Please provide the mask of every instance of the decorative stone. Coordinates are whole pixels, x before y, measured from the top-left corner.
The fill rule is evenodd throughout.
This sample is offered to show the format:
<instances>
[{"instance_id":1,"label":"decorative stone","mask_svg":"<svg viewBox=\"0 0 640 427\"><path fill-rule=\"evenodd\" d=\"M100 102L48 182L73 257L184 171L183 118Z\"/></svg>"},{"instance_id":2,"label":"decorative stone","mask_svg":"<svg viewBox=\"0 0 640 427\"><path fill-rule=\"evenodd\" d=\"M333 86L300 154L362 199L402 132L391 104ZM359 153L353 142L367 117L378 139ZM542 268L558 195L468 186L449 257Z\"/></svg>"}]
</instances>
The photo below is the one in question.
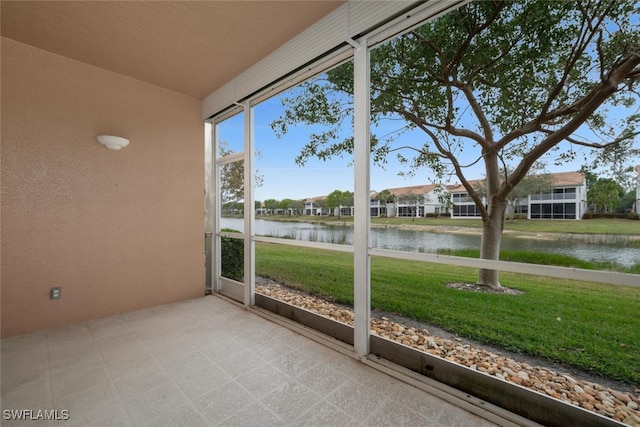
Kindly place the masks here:
<instances>
[{"instance_id":1,"label":"decorative stone","mask_svg":"<svg viewBox=\"0 0 640 427\"><path fill-rule=\"evenodd\" d=\"M617 420L633 427L640 427L640 416L639 405L640 389L635 390L636 395L608 388L600 384L575 379L571 375L557 373L545 368L534 366L494 354L484 349L479 349L465 343L462 338L456 337L452 340L430 335L427 329L419 329L394 322L387 317L371 318L370 333L414 348L437 357L441 357L464 366L493 375L500 380L512 382L546 394L552 397ZM345 324L353 325L354 316L352 311L315 297L283 286L274 282L268 282L268 285L256 285L256 291L317 313Z\"/></svg>"}]
</instances>

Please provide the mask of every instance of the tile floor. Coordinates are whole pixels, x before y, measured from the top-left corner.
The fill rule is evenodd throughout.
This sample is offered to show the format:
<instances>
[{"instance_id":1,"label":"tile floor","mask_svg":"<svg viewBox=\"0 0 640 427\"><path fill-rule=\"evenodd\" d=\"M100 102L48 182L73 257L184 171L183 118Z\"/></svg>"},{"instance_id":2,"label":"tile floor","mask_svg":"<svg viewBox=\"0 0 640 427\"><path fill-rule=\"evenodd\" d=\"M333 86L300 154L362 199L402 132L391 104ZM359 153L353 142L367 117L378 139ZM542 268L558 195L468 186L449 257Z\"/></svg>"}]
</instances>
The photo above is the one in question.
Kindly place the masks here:
<instances>
[{"instance_id":1,"label":"tile floor","mask_svg":"<svg viewBox=\"0 0 640 427\"><path fill-rule=\"evenodd\" d=\"M386 375L351 358L215 296L207 297L138 311L82 323L68 327L3 339L1 343L1 425L126 426L356 426L489 426L493 424L425 392ZM32 417L38 417L38 410L57 410L61 419L68 410L69 419L65 421L7 421L5 410L32 409Z\"/></svg>"}]
</instances>

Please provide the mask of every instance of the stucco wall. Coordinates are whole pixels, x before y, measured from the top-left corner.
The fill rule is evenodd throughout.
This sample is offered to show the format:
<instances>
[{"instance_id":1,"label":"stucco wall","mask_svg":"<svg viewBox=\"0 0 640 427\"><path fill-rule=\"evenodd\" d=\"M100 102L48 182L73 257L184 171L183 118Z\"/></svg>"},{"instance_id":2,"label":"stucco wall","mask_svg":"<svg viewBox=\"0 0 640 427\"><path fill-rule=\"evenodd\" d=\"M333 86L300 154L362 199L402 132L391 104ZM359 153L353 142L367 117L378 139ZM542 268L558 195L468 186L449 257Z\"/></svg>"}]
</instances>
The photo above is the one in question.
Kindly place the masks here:
<instances>
[{"instance_id":1,"label":"stucco wall","mask_svg":"<svg viewBox=\"0 0 640 427\"><path fill-rule=\"evenodd\" d=\"M1 297L2 335L6 336L63 325L146 307L204 295L203 131L198 100L2 38L2 128ZM97 134L111 134L130 138L130 145L119 151L108 150L96 142ZM51 286L62 286L62 299L49 300Z\"/></svg>"}]
</instances>

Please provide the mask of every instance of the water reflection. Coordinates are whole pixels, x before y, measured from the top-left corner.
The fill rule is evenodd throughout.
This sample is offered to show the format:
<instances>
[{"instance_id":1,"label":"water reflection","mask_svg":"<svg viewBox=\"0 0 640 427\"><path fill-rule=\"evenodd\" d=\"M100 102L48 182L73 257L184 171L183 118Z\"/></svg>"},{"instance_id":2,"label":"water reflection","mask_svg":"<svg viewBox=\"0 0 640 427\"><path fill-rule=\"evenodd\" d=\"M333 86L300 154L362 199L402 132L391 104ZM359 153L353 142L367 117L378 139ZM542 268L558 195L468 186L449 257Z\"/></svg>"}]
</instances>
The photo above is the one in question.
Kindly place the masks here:
<instances>
[{"instance_id":1,"label":"water reflection","mask_svg":"<svg viewBox=\"0 0 640 427\"><path fill-rule=\"evenodd\" d=\"M505 235L502 242L502 249L547 252L567 255L589 261L600 261L616 263L625 266L630 266L640 262L640 248L625 246L621 244L598 244L566 240L548 240L512 237ZM455 249L480 248L480 236L475 234L439 233L390 227L373 227L370 234L371 246L377 248L430 253L434 253L441 249ZM353 230L351 226L317 224L313 223L285 222L259 219L255 221L255 234L261 236L281 237L300 240L351 245L353 241ZM222 226L243 231L243 220L236 218L222 218Z\"/></svg>"}]
</instances>

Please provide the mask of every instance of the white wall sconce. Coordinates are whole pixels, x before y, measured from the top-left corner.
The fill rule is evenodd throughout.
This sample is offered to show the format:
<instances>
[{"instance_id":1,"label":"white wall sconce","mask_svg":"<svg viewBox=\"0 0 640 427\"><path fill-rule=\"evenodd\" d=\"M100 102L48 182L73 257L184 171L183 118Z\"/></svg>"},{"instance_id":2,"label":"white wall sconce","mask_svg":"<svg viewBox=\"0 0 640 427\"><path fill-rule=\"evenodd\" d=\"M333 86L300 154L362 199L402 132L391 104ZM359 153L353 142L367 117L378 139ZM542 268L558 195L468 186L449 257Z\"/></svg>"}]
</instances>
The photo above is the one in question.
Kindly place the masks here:
<instances>
[{"instance_id":1,"label":"white wall sconce","mask_svg":"<svg viewBox=\"0 0 640 427\"><path fill-rule=\"evenodd\" d=\"M124 147L126 147L129 143L128 139L116 136L106 135L98 135L97 140L102 144L108 148L112 150L119 150Z\"/></svg>"}]
</instances>

